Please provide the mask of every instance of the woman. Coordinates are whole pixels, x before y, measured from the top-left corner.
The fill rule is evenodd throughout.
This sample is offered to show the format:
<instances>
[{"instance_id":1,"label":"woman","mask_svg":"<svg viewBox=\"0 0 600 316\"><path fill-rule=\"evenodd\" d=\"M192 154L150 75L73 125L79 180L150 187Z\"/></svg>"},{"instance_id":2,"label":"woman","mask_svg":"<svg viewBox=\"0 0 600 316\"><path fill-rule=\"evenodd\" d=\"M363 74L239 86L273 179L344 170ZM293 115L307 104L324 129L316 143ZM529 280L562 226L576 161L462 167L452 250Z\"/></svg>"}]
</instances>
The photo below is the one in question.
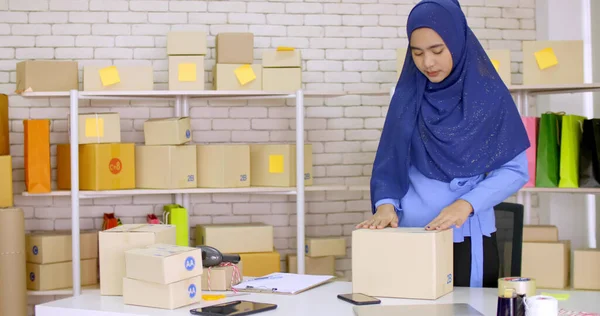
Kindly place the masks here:
<instances>
[{"instance_id":1,"label":"woman","mask_svg":"<svg viewBox=\"0 0 600 316\"><path fill-rule=\"evenodd\" d=\"M455 286L497 287L499 263L495 233L496 229L493 207L519 190L528 180L527 163L525 151L529 146L527 135L514 101L468 24L457 0L424 0L415 5L408 18L407 27L409 49L384 125L372 172L371 185L371 197L373 217L359 224L357 228L381 229L388 226L423 227L427 230L453 229L454 241L454 282Z\"/></svg>"}]
</instances>

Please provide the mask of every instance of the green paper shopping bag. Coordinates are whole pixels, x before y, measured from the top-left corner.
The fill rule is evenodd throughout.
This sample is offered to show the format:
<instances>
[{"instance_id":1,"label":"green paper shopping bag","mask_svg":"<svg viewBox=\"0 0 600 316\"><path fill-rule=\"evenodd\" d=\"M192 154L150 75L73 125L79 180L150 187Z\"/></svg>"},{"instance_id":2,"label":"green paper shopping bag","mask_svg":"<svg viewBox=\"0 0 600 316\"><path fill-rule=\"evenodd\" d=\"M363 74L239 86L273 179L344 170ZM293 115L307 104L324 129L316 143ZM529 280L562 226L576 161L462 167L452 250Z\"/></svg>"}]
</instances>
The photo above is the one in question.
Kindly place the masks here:
<instances>
[{"instance_id":1,"label":"green paper shopping bag","mask_svg":"<svg viewBox=\"0 0 600 316\"><path fill-rule=\"evenodd\" d=\"M548 112L541 115L539 126L537 150L536 171L536 187L557 187L559 183L559 169L560 147L561 118L565 113L554 113Z\"/></svg>"},{"instance_id":2,"label":"green paper shopping bag","mask_svg":"<svg viewBox=\"0 0 600 316\"><path fill-rule=\"evenodd\" d=\"M561 132L560 150L559 183L559 188L575 188L579 187L579 179L580 145L585 117L576 115L566 115L562 117Z\"/></svg>"}]
</instances>

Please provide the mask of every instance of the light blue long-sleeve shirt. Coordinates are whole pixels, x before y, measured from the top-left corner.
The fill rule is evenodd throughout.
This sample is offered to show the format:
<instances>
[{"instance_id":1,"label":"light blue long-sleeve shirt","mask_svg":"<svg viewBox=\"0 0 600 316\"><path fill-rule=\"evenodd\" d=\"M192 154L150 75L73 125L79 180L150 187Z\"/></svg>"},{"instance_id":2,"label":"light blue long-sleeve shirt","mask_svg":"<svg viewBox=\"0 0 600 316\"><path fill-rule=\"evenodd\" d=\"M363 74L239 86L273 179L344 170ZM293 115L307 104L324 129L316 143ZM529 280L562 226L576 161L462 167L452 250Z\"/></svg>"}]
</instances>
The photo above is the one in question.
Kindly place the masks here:
<instances>
[{"instance_id":1,"label":"light blue long-sleeve shirt","mask_svg":"<svg viewBox=\"0 0 600 316\"><path fill-rule=\"evenodd\" d=\"M454 179L449 183L427 178L413 166L409 169L409 189L401 201L390 199L382 199L376 203L376 207L383 204L393 204L397 213L400 227L424 227L440 214L443 209L459 199L463 199L471 204L474 211L464 224L459 228L453 227L454 243L464 242L464 237L471 237L471 287L482 287L483 279L483 236L489 236L496 231L495 218L493 207L507 199L525 185L529 179L527 158L524 151L512 160L486 175L480 175L468 178L460 178Z\"/></svg>"}]
</instances>

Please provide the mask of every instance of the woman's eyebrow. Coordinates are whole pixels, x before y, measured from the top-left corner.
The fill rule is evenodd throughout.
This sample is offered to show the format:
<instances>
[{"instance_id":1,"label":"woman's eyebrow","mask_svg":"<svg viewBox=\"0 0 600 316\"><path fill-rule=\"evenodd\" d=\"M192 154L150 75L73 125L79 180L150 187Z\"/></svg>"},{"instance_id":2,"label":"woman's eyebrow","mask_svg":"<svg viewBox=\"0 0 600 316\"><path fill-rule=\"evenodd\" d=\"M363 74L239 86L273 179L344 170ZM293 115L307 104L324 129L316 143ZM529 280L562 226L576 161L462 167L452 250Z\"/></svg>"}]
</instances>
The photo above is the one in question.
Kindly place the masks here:
<instances>
[{"instance_id":1,"label":"woman's eyebrow","mask_svg":"<svg viewBox=\"0 0 600 316\"><path fill-rule=\"evenodd\" d=\"M425 49L431 49L444 46L445 45L441 43L439 44L435 44L428 47ZM410 49L417 50L423 50L423 49L418 47L412 46L410 46Z\"/></svg>"}]
</instances>

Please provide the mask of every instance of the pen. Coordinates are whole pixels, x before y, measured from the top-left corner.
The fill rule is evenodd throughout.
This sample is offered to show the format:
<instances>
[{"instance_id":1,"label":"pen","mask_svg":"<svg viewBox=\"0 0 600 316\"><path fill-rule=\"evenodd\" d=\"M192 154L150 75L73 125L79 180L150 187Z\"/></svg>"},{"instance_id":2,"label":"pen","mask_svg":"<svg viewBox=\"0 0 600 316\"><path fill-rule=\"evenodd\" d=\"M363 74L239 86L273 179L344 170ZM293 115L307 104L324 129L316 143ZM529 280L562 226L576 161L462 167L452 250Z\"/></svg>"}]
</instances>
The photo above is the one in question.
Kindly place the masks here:
<instances>
[{"instance_id":1,"label":"pen","mask_svg":"<svg viewBox=\"0 0 600 316\"><path fill-rule=\"evenodd\" d=\"M260 280L269 279L278 279L283 277L281 276L267 276L263 277L255 278L251 280L250 281Z\"/></svg>"},{"instance_id":2,"label":"pen","mask_svg":"<svg viewBox=\"0 0 600 316\"><path fill-rule=\"evenodd\" d=\"M260 287L246 286L246 289L260 289L258 290L262 289ZM269 290L273 291L277 291L277 288L272 288ZM268 290L267 288L266 290Z\"/></svg>"}]
</instances>

